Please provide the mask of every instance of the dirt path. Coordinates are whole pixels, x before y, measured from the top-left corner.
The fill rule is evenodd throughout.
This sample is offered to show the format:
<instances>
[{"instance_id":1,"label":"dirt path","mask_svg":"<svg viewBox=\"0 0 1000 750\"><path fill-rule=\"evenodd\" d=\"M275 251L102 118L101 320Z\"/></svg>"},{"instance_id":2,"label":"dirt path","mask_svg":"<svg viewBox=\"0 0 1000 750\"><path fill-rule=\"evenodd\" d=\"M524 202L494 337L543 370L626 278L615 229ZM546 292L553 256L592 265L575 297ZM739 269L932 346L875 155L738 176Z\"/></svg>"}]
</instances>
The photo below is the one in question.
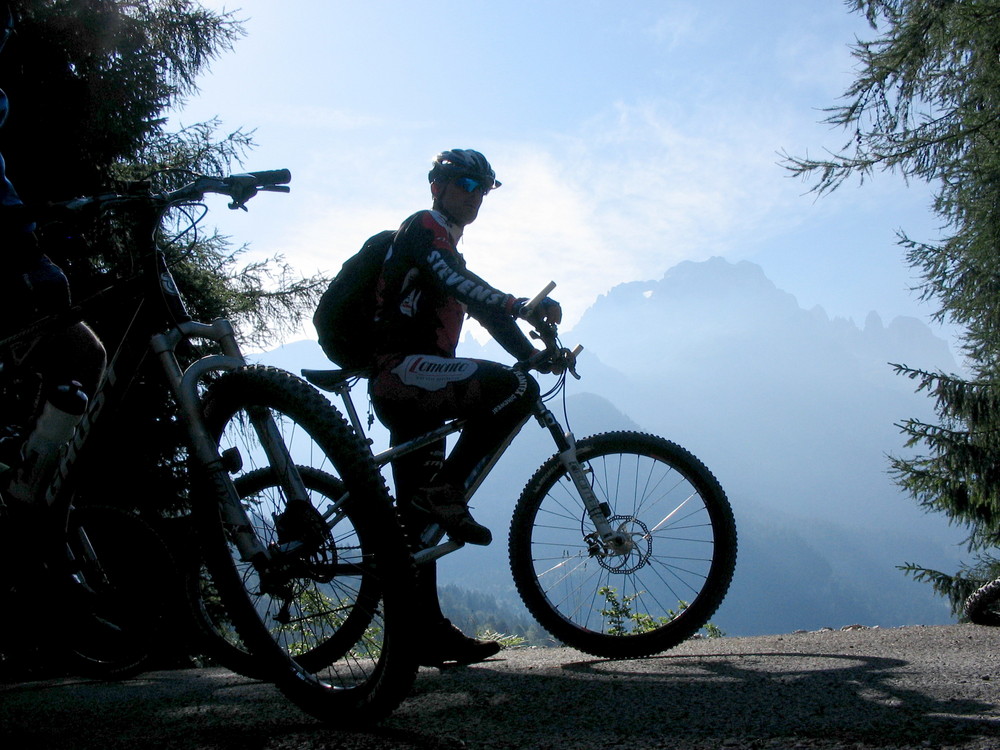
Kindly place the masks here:
<instances>
[{"instance_id":1,"label":"dirt path","mask_svg":"<svg viewBox=\"0 0 1000 750\"><path fill-rule=\"evenodd\" d=\"M190 748L254 750L408 748L599 748L603 750L743 748L949 748L975 750L1000 747L1000 630L965 625L823 632L690 642L659 657L632 661L595 659L569 649L508 650L486 664L443 672L422 670L413 694L384 724L370 731L347 733L307 718L272 688L217 669L154 672L121 684L57 680L0 686L0 746L7 749L114 750L118 748Z\"/></svg>"}]
</instances>

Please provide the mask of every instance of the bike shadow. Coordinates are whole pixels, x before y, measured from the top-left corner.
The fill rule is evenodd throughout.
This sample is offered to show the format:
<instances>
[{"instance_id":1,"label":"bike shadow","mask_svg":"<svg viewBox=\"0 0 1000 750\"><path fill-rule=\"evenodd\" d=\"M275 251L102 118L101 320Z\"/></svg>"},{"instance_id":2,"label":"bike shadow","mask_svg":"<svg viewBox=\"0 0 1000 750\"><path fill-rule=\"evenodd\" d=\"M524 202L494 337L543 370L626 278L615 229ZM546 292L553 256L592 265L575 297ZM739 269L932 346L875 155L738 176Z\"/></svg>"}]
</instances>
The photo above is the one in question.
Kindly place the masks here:
<instances>
[{"instance_id":1,"label":"bike shadow","mask_svg":"<svg viewBox=\"0 0 1000 750\"><path fill-rule=\"evenodd\" d=\"M557 669L506 671L500 662L485 663L474 668L422 675L413 694L386 724L412 733L415 744L449 735L467 747L491 747L502 737L502 746L514 748L599 747L639 747L683 747L683 741L735 748L787 738L836 741L844 746L950 745L997 732L997 703L904 686L902 676L912 667L906 660L876 656L794 652L766 653L670 655L632 661L596 659L566 663Z\"/></svg>"},{"instance_id":2,"label":"bike shadow","mask_svg":"<svg viewBox=\"0 0 1000 750\"><path fill-rule=\"evenodd\" d=\"M805 743L812 749L860 748L988 746L1000 726L1000 702L979 672L956 679L957 672L896 658L859 653L831 653L811 648L730 653L701 646L698 653L673 653L637 660L585 659L577 652L559 649L552 654L505 652L482 664L445 670L422 669L412 693L393 714L377 727L347 729L348 717L332 717L328 723L315 722L290 705L273 686L214 669L159 671L116 684L64 678L0 686L0 747L50 747L65 750L116 750L134 747L280 750L321 748L419 750L550 748L669 748L676 750L783 748Z\"/></svg>"}]
</instances>

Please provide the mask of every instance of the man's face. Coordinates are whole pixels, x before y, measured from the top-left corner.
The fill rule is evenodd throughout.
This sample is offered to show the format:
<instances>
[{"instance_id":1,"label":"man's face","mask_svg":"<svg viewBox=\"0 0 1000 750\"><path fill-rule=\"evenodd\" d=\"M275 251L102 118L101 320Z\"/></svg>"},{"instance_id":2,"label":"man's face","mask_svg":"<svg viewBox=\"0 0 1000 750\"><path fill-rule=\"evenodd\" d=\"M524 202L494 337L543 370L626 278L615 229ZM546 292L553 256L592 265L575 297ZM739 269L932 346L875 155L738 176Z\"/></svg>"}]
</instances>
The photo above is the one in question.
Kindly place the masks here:
<instances>
[{"instance_id":1,"label":"man's face","mask_svg":"<svg viewBox=\"0 0 1000 750\"><path fill-rule=\"evenodd\" d=\"M488 189L483 187L482 183L472 178L460 177L450 180L441 187L437 197L440 208L458 224L465 227L477 218L484 196Z\"/></svg>"}]
</instances>

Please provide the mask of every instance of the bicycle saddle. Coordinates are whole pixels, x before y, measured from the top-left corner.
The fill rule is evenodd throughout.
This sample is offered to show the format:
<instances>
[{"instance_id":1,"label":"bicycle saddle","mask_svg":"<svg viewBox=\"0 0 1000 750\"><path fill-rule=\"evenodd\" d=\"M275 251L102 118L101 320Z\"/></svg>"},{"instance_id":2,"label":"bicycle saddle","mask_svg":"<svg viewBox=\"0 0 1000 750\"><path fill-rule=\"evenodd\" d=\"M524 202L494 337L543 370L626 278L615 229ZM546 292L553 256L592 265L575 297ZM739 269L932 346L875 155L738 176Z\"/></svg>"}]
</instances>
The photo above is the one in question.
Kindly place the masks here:
<instances>
[{"instance_id":1,"label":"bicycle saddle","mask_svg":"<svg viewBox=\"0 0 1000 750\"><path fill-rule=\"evenodd\" d=\"M357 369L331 370L301 369L301 375L309 382L324 391L335 391L338 386L351 379L370 376L370 370L363 368Z\"/></svg>"}]
</instances>

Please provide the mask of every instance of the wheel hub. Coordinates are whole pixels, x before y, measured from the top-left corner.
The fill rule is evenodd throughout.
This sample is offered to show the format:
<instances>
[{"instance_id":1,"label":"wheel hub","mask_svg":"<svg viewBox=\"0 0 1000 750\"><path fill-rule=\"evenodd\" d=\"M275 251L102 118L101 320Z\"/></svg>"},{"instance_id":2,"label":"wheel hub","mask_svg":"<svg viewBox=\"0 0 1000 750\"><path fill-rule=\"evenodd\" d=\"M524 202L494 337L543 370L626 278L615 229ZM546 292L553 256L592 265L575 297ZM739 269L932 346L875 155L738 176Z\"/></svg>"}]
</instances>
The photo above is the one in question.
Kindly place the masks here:
<instances>
[{"instance_id":1,"label":"wheel hub","mask_svg":"<svg viewBox=\"0 0 1000 750\"><path fill-rule=\"evenodd\" d=\"M617 574L633 573L647 565L652 555L652 537L647 526L640 520L632 516L617 515L609 518L609 523L616 528L616 539L609 543L602 540L596 532L590 534L585 537L589 545L590 556L596 558L599 564L606 569Z\"/></svg>"},{"instance_id":2,"label":"wheel hub","mask_svg":"<svg viewBox=\"0 0 1000 750\"><path fill-rule=\"evenodd\" d=\"M275 528L277 532L277 544L272 545L272 555L282 558L282 566L293 577L306 577L319 582L328 582L332 580L337 562L337 551L324 518L310 503L291 501L283 514L275 516Z\"/></svg>"}]
</instances>

